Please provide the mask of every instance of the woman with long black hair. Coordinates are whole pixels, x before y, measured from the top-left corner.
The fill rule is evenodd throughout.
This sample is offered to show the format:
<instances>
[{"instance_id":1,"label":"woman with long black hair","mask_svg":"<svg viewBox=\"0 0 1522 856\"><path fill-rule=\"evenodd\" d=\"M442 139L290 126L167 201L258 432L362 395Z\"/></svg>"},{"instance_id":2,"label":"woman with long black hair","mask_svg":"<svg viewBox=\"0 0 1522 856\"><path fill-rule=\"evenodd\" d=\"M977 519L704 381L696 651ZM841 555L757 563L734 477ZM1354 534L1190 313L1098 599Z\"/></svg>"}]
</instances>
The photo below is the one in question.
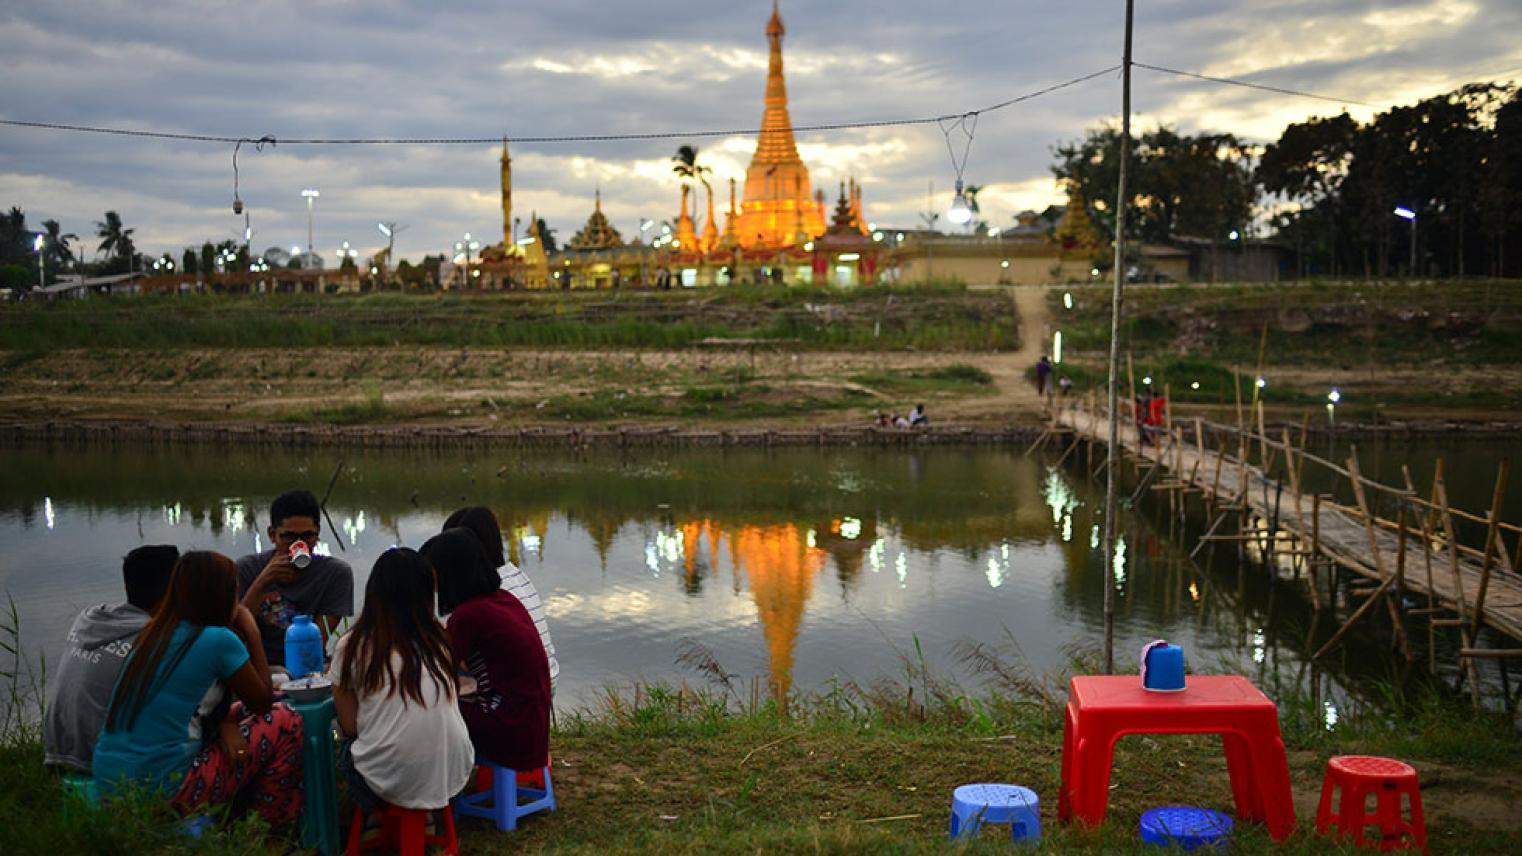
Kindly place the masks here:
<instances>
[{"instance_id":1,"label":"woman with long black hair","mask_svg":"<svg viewBox=\"0 0 1522 856\"><path fill-rule=\"evenodd\" d=\"M288 706L272 704L273 692L269 670L252 614L236 600L236 567L230 558L210 551L184 553L175 563L168 591L137 641L114 690L94 757L94 775L104 795L128 784L173 793L172 803L186 814L207 804L227 803L246 794L252 807L275 827L296 821L302 802L301 720ZM202 719L221 706L228 688L237 699L220 725L217 740L203 734Z\"/></svg>"},{"instance_id":2,"label":"woman with long black hair","mask_svg":"<svg viewBox=\"0 0 1522 856\"><path fill-rule=\"evenodd\" d=\"M330 669L336 715L341 729L348 738L339 761L354 803L373 815L386 803L406 809L440 809L465 787L474 767L474 755L465 724L456 706L456 671L446 635L435 614L435 573L428 561L411 549L394 547L381 554L374 563L366 588L363 609L350 630L339 640Z\"/></svg>"},{"instance_id":3,"label":"woman with long black hair","mask_svg":"<svg viewBox=\"0 0 1522 856\"><path fill-rule=\"evenodd\" d=\"M462 669L475 681L476 691L461 700L460 708L477 752L497 765L527 772L547 765L551 700L550 675L545 651L529 613L514 595L501 588L499 576L475 535L465 528L448 529L424 543L421 551L437 569L440 612L448 615L447 627L451 648Z\"/></svg>"}]
</instances>

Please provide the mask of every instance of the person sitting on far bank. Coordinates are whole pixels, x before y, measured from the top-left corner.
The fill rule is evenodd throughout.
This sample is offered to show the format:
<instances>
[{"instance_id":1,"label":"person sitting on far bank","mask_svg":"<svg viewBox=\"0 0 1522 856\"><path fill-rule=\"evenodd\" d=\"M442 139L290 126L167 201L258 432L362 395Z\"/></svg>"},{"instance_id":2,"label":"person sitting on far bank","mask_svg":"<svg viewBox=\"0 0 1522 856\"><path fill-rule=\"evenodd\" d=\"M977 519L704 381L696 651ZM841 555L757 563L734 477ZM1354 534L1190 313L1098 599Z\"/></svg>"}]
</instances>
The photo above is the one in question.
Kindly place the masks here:
<instances>
[{"instance_id":1,"label":"person sitting on far bank","mask_svg":"<svg viewBox=\"0 0 1522 856\"><path fill-rule=\"evenodd\" d=\"M911 427L928 426L928 418L925 413L925 405L921 403L916 405L909 418L909 423Z\"/></svg>"},{"instance_id":2,"label":"person sitting on far bank","mask_svg":"<svg viewBox=\"0 0 1522 856\"><path fill-rule=\"evenodd\" d=\"M455 660L475 686L461 697L460 708L476 752L496 765L526 772L543 768L547 764L551 705L551 686L547 658L530 615L517 598L502 588L500 579L472 532L456 527L426 541L421 551L437 571L439 612L448 615L447 628Z\"/></svg>"},{"instance_id":3,"label":"person sitting on far bank","mask_svg":"<svg viewBox=\"0 0 1522 856\"><path fill-rule=\"evenodd\" d=\"M135 640L164 596L179 551L174 545L145 545L130 551L122 561L126 603L94 605L80 614L69 629L63 653L52 676L52 687L43 723L46 765L58 771L92 774L92 756L111 696Z\"/></svg>"},{"instance_id":4,"label":"person sitting on far bank","mask_svg":"<svg viewBox=\"0 0 1522 856\"><path fill-rule=\"evenodd\" d=\"M274 546L266 551L241 557L237 563L238 587L243 604L256 616L266 658L272 666L284 667L284 635L296 615L308 615L322 632L324 641L341 619L353 614L353 573L351 567L339 558L315 554L315 545L321 533L321 508L314 494L305 490L292 490L277 496L271 505L268 535ZM298 542L304 543L310 556L310 565L299 568L292 559L292 548Z\"/></svg>"},{"instance_id":5,"label":"person sitting on far bank","mask_svg":"<svg viewBox=\"0 0 1522 856\"><path fill-rule=\"evenodd\" d=\"M167 594L138 638L115 687L93 757L94 779L104 797L126 786L165 792L181 814L197 813L205 805L239 804L249 806L275 828L295 823L303 803L302 720L285 704L274 704L271 678L253 615L237 601L236 569L231 559L213 551L195 551L181 556L174 567ZM202 724L221 704L229 688L237 700L214 730Z\"/></svg>"},{"instance_id":6,"label":"person sitting on far bank","mask_svg":"<svg viewBox=\"0 0 1522 856\"><path fill-rule=\"evenodd\" d=\"M469 783L474 767L474 749L458 706L457 668L447 635L436 616L435 571L426 558L410 548L391 547L376 559L367 582L363 609L348 632L339 638L329 671L336 718L345 739L338 763L353 802L368 815L367 829L379 828L384 804L406 809L433 810L442 808Z\"/></svg>"},{"instance_id":7,"label":"person sitting on far bank","mask_svg":"<svg viewBox=\"0 0 1522 856\"><path fill-rule=\"evenodd\" d=\"M500 588L514 596L528 612L544 649L548 663L551 693L553 694L559 673L559 666L541 598L534 584L524 572L505 557L503 550L504 540L497 520L491 510L483 505L458 509L445 520L442 531L462 526L476 537L493 567L500 575ZM440 586L442 594L443 584L441 580Z\"/></svg>"}]
</instances>

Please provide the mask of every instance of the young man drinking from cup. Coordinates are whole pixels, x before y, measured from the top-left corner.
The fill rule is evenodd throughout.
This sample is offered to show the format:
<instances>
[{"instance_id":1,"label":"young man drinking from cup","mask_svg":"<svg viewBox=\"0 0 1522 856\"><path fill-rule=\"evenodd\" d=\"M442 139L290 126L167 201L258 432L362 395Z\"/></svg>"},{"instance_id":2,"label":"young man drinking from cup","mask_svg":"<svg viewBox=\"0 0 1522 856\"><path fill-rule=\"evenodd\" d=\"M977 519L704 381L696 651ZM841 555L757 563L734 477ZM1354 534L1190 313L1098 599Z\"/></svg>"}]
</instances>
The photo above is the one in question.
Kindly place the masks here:
<instances>
[{"instance_id":1,"label":"young man drinking from cup","mask_svg":"<svg viewBox=\"0 0 1522 856\"><path fill-rule=\"evenodd\" d=\"M309 615L325 636L343 617L353 615L353 571L346 561L312 552L320 535L321 508L314 494L305 490L293 490L279 495L271 504L268 536L275 546L263 552L242 557L237 561L238 585L242 603L255 615L269 665L284 667L284 634L296 615Z\"/></svg>"}]
</instances>

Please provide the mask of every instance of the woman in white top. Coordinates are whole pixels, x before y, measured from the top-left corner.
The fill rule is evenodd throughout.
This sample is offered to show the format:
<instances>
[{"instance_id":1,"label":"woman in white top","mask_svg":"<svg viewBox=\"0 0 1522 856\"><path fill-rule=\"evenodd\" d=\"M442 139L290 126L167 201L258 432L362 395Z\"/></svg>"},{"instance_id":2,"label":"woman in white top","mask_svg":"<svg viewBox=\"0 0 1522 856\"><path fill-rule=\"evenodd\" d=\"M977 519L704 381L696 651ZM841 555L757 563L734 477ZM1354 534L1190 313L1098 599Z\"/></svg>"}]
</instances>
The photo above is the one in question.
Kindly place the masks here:
<instances>
[{"instance_id":1,"label":"woman in white top","mask_svg":"<svg viewBox=\"0 0 1522 856\"><path fill-rule=\"evenodd\" d=\"M408 809L441 809L468 784L474 765L474 750L457 704L456 668L445 631L435 617L436 574L427 560L411 549L393 547L377 558L367 583L362 613L338 644L330 670L337 721L347 738L339 761L355 803L373 816L385 803Z\"/></svg>"}]
</instances>

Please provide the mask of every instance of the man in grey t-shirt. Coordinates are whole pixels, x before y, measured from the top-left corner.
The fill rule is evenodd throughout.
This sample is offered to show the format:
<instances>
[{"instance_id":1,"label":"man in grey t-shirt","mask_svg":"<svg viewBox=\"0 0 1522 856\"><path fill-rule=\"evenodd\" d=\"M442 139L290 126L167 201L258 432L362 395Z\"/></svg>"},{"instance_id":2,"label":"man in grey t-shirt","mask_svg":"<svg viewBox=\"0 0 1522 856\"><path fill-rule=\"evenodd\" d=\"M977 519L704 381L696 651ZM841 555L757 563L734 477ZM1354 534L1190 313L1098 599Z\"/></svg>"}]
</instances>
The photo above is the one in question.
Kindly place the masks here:
<instances>
[{"instance_id":1,"label":"man in grey t-shirt","mask_svg":"<svg viewBox=\"0 0 1522 856\"><path fill-rule=\"evenodd\" d=\"M267 658L271 666L284 666L284 634L297 614L309 615L322 631L325 643L328 632L343 618L353 614L353 571L347 563L339 559L313 554L307 568L298 568L291 562L290 549L299 540L312 547L320 535L321 506L310 491L294 490L281 495L272 502L268 535L275 546L263 552L242 557L237 562L238 586L242 602L255 616Z\"/></svg>"}]
</instances>

